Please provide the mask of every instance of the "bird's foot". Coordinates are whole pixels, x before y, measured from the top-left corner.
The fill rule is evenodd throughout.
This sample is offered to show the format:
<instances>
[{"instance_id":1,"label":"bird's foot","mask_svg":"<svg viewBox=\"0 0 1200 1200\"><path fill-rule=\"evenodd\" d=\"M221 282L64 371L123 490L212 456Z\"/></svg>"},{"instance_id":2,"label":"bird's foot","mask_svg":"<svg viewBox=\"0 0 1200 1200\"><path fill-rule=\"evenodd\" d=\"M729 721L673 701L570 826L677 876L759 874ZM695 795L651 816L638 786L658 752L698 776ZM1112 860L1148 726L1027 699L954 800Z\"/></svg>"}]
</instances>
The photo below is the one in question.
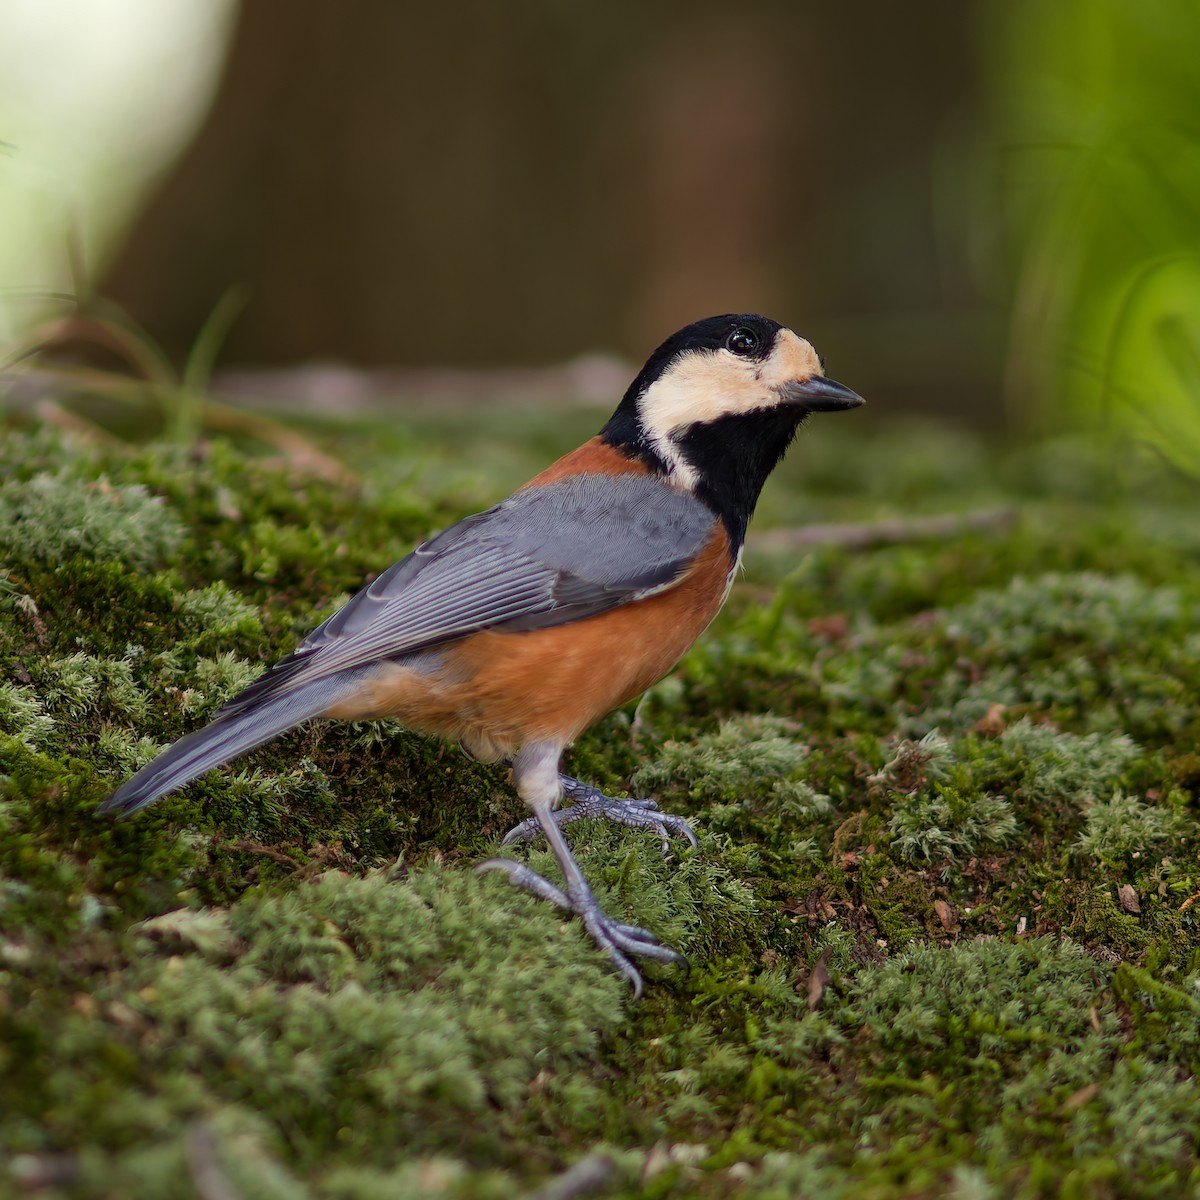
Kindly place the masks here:
<instances>
[{"instance_id":1,"label":"bird's foot","mask_svg":"<svg viewBox=\"0 0 1200 1200\"><path fill-rule=\"evenodd\" d=\"M686 838L693 847L697 847L697 839L689 824L682 818L662 811L654 800L646 799L620 799L607 796L594 787L569 777L560 776L564 797L571 801L571 806L553 811L553 819L559 828L583 818L600 817L621 825L654 832L660 837L664 859L670 856L670 836ZM529 817L510 830L501 841L502 845L535 840L544 834L536 817Z\"/></svg>"},{"instance_id":2,"label":"bird's foot","mask_svg":"<svg viewBox=\"0 0 1200 1200\"><path fill-rule=\"evenodd\" d=\"M645 957L661 962L689 966L687 959L675 951L662 945L652 932L636 926L619 923L605 913L585 881L565 892L526 866L513 860L493 857L476 865L475 871L502 870L514 885L580 918L592 939L606 954L631 985L635 999L639 998L643 989L642 976L630 960L631 956Z\"/></svg>"}]
</instances>

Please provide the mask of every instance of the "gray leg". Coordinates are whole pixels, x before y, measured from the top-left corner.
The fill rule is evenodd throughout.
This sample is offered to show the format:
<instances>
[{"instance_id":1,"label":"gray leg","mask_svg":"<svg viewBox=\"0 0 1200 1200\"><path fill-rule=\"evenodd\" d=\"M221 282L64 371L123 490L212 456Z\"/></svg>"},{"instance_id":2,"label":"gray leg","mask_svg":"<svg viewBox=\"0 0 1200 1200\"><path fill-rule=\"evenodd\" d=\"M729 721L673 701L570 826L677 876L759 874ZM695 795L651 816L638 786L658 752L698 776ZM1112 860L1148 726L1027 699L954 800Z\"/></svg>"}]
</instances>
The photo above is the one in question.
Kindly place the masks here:
<instances>
[{"instance_id":1,"label":"gray leg","mask_svg":"<svg viewBox=\"0 0 1200 1200\"><path fill-rule=\"evenodd\" d=\"M553 810L552 817L559 829L579 819L599 817L633 828L652 831L660 837L664 859L670 856L669 836L685 837L694 848L698 843L693 831L683 818L663 812L652 799L619 799L606 796L596 788L561 774L559 780L564 796L571 801L571 807ZM538 817L531 817L517 825L504 836L501 845L534 840L543 833Z\"/></svg>"},{"instance_id":2,"label":"gray leg","mask_svg":"<svg viewBox=\"0 0 1200 1200\"><path fill-rule=\"evenodd\" d=\"M490 859L478 864L477 870L504 870L514 884L578 916L597 945L606 952L622 975L630 981L636 999L642 992L642 977L630 960L630 956L648 957L663 962L686 964L686 960L675 951L661 945L651 932L638 927L620 924L604 913L572 855L554 818L554 806L559 798L561 785L558 769L562 746L543 743L524 748L516 757L513 767L517 791L534 812L534 819L546 837L563 875L565 890L561 890L525 866L507 859Z\"/></svg>"}]
</instances>

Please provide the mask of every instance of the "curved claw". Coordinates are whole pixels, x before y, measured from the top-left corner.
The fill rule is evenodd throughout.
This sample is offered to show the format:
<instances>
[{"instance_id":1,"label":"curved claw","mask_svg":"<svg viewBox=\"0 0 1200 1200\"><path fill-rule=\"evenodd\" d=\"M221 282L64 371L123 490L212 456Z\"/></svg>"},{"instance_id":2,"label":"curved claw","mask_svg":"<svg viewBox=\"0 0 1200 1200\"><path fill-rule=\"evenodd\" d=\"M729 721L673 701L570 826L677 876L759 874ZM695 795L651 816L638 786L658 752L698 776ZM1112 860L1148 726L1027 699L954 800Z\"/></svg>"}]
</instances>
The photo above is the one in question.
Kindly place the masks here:
<instances>
[{"instance_id":1,"label":"curved claw","mask_svg":"<svg viewBox=\"0 0 1200 1200\"><path fill-rule=\"evenodd\" d=\"M536 840L542 833L540 825L535 817L531 817L522 821L507 832L501 840L501 846L507 846L519 842ZM558 810L562 812L572 811L570 810ZM558 820L558 811L554 815ZM559 821L560 826L565 822Z\"/></svg>"},{"instance_id":2,"label":"curved claw","mask_svg":"<svg viewBox=\"0 0 1200 1200\"><path fill-rule=\"evenodd\" d=\"M650 931L638 926L619 924L615 924L614 928L622 934L630 937L649 945L657 946L661 945L660 940Z\"/></svg>"},{"instance_id":3,"label":"curved claw","mask_svg":"<svg viewBox=\"0 0 1200 1200\"><path fill-rule=\"evenodd\" d=\"M478 863L474 869L478 872L495 870L504 871L514 885L579 917L593 940L631 985L635 999L639 999L644 988L641 975L628 956L646 957L661 962L681 965L690 970L688 960L677 952L663 945L653 933L641 927L619 923L605 913L585 883L569 895L523 864L508 859L494 858Z\"/></svg>"},{"instance_id":4,"label":"curved claw","mask_svg":"<svg viewBox=\"0 0 1200 1200\"><path fill-rule=\"evenodd\" d=\"M498 870L507 874L512 884L568 912L574 912L569 898L557 887L525 865L509 859L499 858L491 858L476 864L473 869L477 873Z\"/></svg>"}]
</instances>

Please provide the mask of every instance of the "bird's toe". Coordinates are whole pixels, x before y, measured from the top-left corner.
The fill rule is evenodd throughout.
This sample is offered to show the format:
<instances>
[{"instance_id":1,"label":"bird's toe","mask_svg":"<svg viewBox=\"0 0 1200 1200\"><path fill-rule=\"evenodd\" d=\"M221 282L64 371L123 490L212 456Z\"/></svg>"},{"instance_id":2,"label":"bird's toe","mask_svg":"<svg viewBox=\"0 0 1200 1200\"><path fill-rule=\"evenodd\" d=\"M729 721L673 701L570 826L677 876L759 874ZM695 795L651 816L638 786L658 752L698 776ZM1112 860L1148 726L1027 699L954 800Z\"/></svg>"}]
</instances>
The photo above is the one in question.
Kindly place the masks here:
<instances>
[{"instance_id":1,"label":"bird's toe","mask_svg":"<svg viewBox=\"0 0 1200 1200\"><path fill-rule=\"evenodd\" d=\"M531 894L579 917L596 945L606 954L621 975L630 982L636 999L642 993L642 981L640 973L630 960L636 956L668 964L688 966L687 960L676 951L663 945L652 932L641 927L618 922L604 911L586 883L580 884L565 892L523 864L510 859L492 858L475 865L476 872L503 871L513 885Z\"/></svg>"}]
</instances>

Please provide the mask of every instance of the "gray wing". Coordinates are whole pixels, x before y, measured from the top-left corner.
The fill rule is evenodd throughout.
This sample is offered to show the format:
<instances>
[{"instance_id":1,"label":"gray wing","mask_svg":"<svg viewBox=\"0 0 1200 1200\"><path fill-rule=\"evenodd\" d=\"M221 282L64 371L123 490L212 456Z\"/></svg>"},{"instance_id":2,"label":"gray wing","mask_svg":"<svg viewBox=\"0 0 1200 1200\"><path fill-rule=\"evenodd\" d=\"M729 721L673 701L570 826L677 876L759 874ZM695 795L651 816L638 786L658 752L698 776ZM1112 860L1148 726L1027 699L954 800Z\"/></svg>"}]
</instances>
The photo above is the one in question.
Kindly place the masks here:
<instances>
[{"instance_id":1,"label":"gray wing","mask_svg":"<svg viewBox=\"0 0 1200 1200\"><path fill-rule=\"evenodd\" d=\"M240 712L263 697L358 666L423 650L486 629L533 630L596 614L659 590L681 579L714 532L718 518L702 502L647 475L584 475L515 494L498 506L456 524L392 566L317 629L295 651L220 711L221 718Z\"/></svg>"}]
</instances>

